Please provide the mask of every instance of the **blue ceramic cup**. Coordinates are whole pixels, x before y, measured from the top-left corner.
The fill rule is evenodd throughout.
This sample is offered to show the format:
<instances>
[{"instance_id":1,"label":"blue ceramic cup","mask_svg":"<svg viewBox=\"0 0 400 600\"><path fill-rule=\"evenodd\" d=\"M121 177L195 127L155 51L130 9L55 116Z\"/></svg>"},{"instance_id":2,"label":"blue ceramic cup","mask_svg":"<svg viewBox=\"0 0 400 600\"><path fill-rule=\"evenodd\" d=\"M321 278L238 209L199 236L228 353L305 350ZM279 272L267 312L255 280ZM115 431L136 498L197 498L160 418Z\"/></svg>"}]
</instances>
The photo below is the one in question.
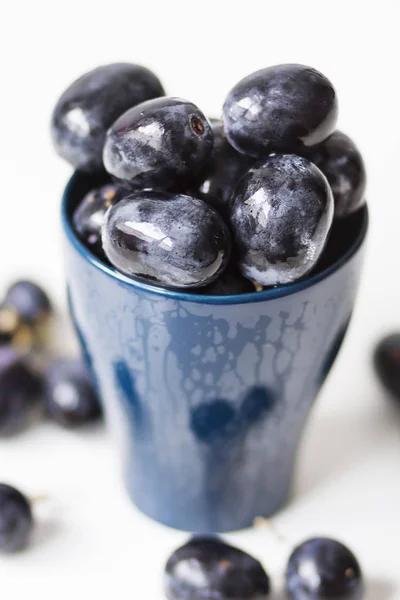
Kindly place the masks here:
<instances>
[{"instance_id":1,"label":"blue ceramic cup","mask_svg":"<svg viewBox=\"0 0 400 600\"><path fill-rule=\"evenodd\" d=\"M303 427L316 397L340 347L353 309L361 267L368 218L366 207L357 213L339 235L339 249L332 243L331 254L314 274L302 281L262 292L236 296L205 296L166 290L129 279L97 259L78 240L71 226L70 216L84 194L97 183L87 175L75 174L66 188L62 209L67 279L72 316L86 357L96 376L107 419L120 446L125 480L131 499L142 512L167 525L194 532L228 531L250 526L256 516L270 516L286 502L291 488L295 460Z\"/></svg>"}]
</instances>

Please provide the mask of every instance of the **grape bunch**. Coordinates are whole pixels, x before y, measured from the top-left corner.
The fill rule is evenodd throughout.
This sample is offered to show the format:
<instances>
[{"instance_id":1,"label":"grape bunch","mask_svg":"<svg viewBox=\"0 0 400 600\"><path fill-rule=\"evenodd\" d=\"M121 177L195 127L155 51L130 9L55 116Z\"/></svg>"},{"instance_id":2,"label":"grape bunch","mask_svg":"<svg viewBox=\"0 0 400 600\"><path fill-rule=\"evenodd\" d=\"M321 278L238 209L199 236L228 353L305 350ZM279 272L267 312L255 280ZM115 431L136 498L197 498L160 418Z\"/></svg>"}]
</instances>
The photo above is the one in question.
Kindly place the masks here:
<instances>
[{"instance_id":1,"label":"grape bunch","mask_svg":"<svg viewBox=\"0 0 400 600\"><path fill-rule=\"evenodd\" d=\"M288 284L305 277L324 263L323 256L331 230L340 241L340 228L363 206L366 183L364 163L359 151L349 137L335 129L338 112L337 94L331 82L317 70L300 64L286 64L265 68L242 79L229 92L223 105L222 119L208 119L198 107L187 100L166 96L158 78L144 67L122 63L100 67L82 76L63 93L54 110L51 127L55 150L77 170L101 177L103 184L82 198L72 218L76 236L99 258L127 276L156 286L204 294L220 295L249 293L273 286Z\"/></svg>"}]
</instances>

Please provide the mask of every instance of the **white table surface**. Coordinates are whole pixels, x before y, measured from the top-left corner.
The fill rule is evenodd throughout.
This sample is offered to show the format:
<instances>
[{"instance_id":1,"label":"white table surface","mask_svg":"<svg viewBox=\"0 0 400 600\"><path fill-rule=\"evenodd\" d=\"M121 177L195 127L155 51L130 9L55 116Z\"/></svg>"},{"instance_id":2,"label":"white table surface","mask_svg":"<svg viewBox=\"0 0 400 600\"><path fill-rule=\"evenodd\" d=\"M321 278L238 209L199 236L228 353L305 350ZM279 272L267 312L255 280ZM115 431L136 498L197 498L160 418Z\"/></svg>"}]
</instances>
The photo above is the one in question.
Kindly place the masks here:
<instances>
[{"instance_id":1,"label":"white table surface","mask_svg":"<svg viewBox=\"0 0 400 600\"><path fill-rule=\"evenodd\" d=\"M322 392L307 429L299 460L298 481L294 501L274 518L274 524L289 541L285 546L264 529L241 532L226 537L261 559L278 584L291 545L317 533L333 536L349 544L360 558L368 583L367 600L400 600L400 586L398 542L400 536L400 415L394 412L371 371L371 352L377 339L400 326L399 249L400 196L399 191L400 151L398 45L399 4L395 1L322 3L305 1L252 2L234 9L230 2L172 2L124 3L118 0L106 5L74 0L61 4L42 0L8 4L3 9L0 43L2 91L0 95L1 123L0 163L1 167L0 287L20 276L30 276L47 286L62 314L66 312L58 212L62 189L71 170L52 154L47 124L56 98L71 80L98 64L123 60L143 63L158 72L170 94L189 98L210 115L218 115L226 92L242 76L260 67L282 62L300 62L317 67L332 79L339 93L340 110L339 127L355 138L368 164L371 225L367 258L356 312L342 352ZM20 436L0 441L0 480L15 484L30 494L48 494L49 502L37 507L37 529L32 545L24 554L0 559L1 596L12 599L125 598L161 599L161 574L167 555L187 537L150 521L132 507L123 490L112 445L103 428L72 433L50 424L39 424ZM59 335L61 348L74 347L65 316Z\"/></svg>"}]
</instances>

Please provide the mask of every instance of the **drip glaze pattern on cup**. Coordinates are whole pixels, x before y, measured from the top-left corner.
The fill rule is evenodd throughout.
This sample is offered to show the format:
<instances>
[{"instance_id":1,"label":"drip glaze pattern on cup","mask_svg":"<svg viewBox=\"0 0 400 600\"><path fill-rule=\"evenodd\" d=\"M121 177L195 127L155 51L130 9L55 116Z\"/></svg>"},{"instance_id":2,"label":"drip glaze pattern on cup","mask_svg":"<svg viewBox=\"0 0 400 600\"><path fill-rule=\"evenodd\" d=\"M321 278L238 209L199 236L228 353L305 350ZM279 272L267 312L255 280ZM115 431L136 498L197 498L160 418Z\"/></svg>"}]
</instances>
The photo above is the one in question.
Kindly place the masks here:
<instances>
[{"instance_id":1,"label":"drip glaze pattern on cup","mask_svg":"<svg viewBox=\"0 0 400 600\"><path fill-rule=\"evenodd\" d=\"M64 204L64 224L67 276L74 316L97 379L106 414L120 447L126 484L133 502L146 514L173 527L199 532L224 531L250 526L256 516L273 514L286 500L290 491L295 457L303 426L326 373L326 361L352 311L362 262L362 242L366 228L366 209L360 216L347 254L334 265L313 278L273 290L235 296L201 296L157 288L128 278L103 265L82 246L71 229L68 213L92 184L81 175L76 175L67 189Z\"/></svg>"}]
</instances>

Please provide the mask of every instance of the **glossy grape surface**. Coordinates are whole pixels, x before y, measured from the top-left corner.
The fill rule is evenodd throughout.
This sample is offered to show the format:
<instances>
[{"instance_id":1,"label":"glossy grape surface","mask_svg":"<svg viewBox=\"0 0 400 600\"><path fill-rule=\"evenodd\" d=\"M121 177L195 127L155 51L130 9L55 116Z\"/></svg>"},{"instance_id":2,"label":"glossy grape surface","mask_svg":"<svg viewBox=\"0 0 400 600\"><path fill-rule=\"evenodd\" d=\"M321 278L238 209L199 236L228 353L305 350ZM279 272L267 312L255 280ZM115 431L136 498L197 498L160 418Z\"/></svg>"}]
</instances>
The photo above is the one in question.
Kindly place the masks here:
<instances>
[{"instance_id":1,"label":"glossy grape surface","mask_svg":"<svg viewBox=\"0 0 400 600\"><path fill-rule=\"evenodd\" d=\"M333 213L333 201L332 194L326 179L316 166L306 159L293 155L272 155L266 160L256 164L241 180L234 195L231 216L232 227L239 254L239 262L242 272L247 278L264 286L271 286L295 281L312 270L323 250L332 221Z\"/></svg>"},{"instance_id":2,"label":"glossy grape surface","mask_svg":"<svg viewBox=\"0 0 400 600\"><path fill-rule=\"evenodd\" d=\"M366 175L364 162L360 153L352 140L342 132L336 131L326 140L317 146L309 150L307 156L313 163L317 165L327 178L333 193L335 205L335 217L346 217L359 209L365 203Z\"/></svg>"},{"instance_id":3,"label":"glossy grape surface","mask_svg":"<svg viewBox=\"0 0 400 600\"><path fill-rule=\"evenodd\" d=\"M330 81L318 71L310 67L297 64L283 64L266 68L249 75L236 84L229 93L224 105L223 116L226 135L232 146L242 153L261 158L273 151L295 152L306 146L312 146L324 140L334 131L338 113L336 93Z\"/></svg>"},{"instance_id":4,"label":"glossy grape surface","mask_svg":"<svg viewBox=\"0 0 400 600\"><path fill-rule=\"evenodd\" d=\"M142 66L126 63L117 63L101 66L85 74L72 83L63 93L57 103L52 116L51 131L55 151L76 169L91 173L103 170L102 154L106 132L116 119L128 109L146 100L164 95L163 87L157 77L150 71Z\"/></svg>"},{"instance_id":5,"label":"glossy grape surface","mask_svg":"<svg viewBox=\"0 0 400 600\"><path fill-rule=\"evenodd\" d=\"M213 145L213 132L210 124L202 113L194 104L178 98L165 97L145 102L125 112L113 125L107 133L103 155L104 164L107 171L118 180L134 188L138 187L168 189L180 189L191 181L206 164L210 157Z\"/></svg>"},{"instance_id":6,"label":"glossy grape surface","mask_svg":"<svg viewBox=\"0 0 400 600\"><path fill-rule=\"evenodd\" d=\"M201 200L184 195L176 195L165 192L145 191L134 193L110 208L106 215L103 231L103 247L110 262L119 270L129 276L149 278L155 282L166 287L187 288L203 286L217 279L228 263L230 252L230 234L221 217Z\"/></svg>"}]
</instances>

